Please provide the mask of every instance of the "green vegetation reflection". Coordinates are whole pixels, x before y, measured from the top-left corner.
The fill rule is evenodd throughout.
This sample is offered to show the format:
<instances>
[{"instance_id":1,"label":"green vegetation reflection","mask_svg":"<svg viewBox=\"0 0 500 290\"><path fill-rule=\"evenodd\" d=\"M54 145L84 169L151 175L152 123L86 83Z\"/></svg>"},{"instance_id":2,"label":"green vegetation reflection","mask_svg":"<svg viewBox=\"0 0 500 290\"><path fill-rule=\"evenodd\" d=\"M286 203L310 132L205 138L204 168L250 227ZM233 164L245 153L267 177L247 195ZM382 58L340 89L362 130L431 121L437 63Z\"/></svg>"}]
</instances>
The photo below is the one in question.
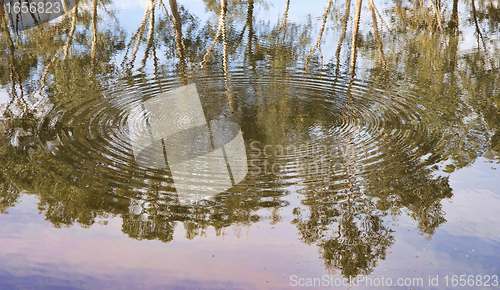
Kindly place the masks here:
<instances>
[{"instance_id":1,"label":"green vegetation reflection","mask_svg":"<svg viewBox=\"0 0 500 290\"><path fill-rule=\"evenodd\" d=\"M481 156L498 163L500 152L500 89L499 38L500 6L490 1L396 1L383 6L373 1L325 1L325 10L300 22L288 18L294 4L285 0L282 16L274 22L258 21L258 11L272 9L267 1L204 1L211 21L204 23L176 0L149 0L141 23L128 35L109 6L112 1L81 1L59 21L44 24L22 32L11 30L0 4L0 93L8 96L8 101L0 106L0 213L7 213L23 193L36 195L39 200L39 209L55 227L91 226L98 220L119 215L123 220L122 231L135 239L172 241L176 225L183 225L190 239L202 235L212 226L219 235L230 226L245 226L260 222L291 222L297 227L302 242L317 245L326 268L333 272L339 270L345 277L371 273L395 241L389 218L406 213L416 221L421 232L430 239L438 227L447 221L440 203L453 195L446 175L471 164ZM252 141L276 147L315 143L337 153L330 154L320 151L314 156L270 156L267 160L257 155L250 161L255 171L239 186L196 205L182 206L178 202L167 171L137 169L122 124L132 105L161 91L192 82L201 84L205 106L211 115L232 114L239 119L248 147ZM300 206L294 208L290 221L281 216L280 209L290 209L288 197L296 193L300 198ZM297 163L311 165L315 158L321 159L318 176L304 170ZM269 171L266 162L279 165L280 171ZM368 5L369 18L361 18L363 5ZM472 31L475 43L464 41Z\"/></svg>"}]
</instances>

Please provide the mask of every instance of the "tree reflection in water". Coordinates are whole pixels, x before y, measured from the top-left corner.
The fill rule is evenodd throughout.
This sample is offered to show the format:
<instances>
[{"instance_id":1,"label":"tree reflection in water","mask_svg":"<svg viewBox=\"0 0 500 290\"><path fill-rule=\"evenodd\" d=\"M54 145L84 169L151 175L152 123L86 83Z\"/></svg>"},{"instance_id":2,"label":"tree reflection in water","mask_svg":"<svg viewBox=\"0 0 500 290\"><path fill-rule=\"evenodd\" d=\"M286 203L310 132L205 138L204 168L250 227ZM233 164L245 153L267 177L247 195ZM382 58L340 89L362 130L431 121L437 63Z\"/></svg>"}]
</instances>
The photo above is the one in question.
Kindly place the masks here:
<instances>
[{"instance_id":1,"label":"tree reflection in water","mask_svg":"<svg viewBox=\"0 0 500 290\"><path fill-rule=\"evenodd\" d=\"M441 1L398 1L380 11L377 2L368 1L372 28L355 23L351 45L344 41L351 14L351 1L335 4L325 0L325 11L320 24L309 19L299 23L288 18L294 3L287 2L282 18L273 26L256 20L256 8L267 8L267 3L258 1L204 1L208 10L220 22L204 24L177 1L150 0L136 33L127 38L119 24L103 25L116 16L99 1L82 1L60 21L44 24L21 33L12 31L3 17L0 47L0 85L10 98L2 107L0 122L0 213L16 205L21 192L37 195L39 208L56 228L78 225L89 227L99 218L119 215L123 220L122 231L134 239L172 241L175 226L182 223L190 239L203 234L212 226L218 235L231 225L248 225L264 220L287 222L279 213L280 209L289 207L287 185L300 184L301 205L293 210L293 221L304 243L318 245L326 268L333 272L338 268L345 277L371 273L395 241L387 217L408 214L418 223L418 229L430 239L437 228L446 221L440 202L453 195L445 174L472 164L479 156L497 160L500 153L500 103L498 43L491 41L499 32L500 10L492 1L465 1L463 16L458 17L458 0L448 3ZM136 169L126 139L126 131L119 131L127 112L137 99L116 97L140 86L149 98L148 82L158 91L195 81L204 84L206 109L214 119L218 114L233 114L240 119L246 140L285 146L311 141L312 128L328 136L328 129L342 128L343 110L358 109L376 114L378 102L355 95L362 83L354 79L358 74L369 84L379 84L378 90L413 92L415 104L400 103L396 113L410 106L422 107L429 114L409 117L407 135L415 139L391 135L403 131L397 116L382 115L385 127L378 128L376 153L381 156L376 164L366 161L358 150L366 150L351 137L329 143L341 152L322 166L321 178L286 170L292 161L270 156L270 161L281 165L284 171L250 176L242 185L195 205L182 206L177 202L171 179L165 171ZM475 30L478 45L469 51L459 51L459 36L471 27ZM343 91L336 96L346 99L344 105L332 108L325 91L337 89L336 82L343 79ZM340 39L333 39L325 29L337 11L347 12L339 14ZM321 44L332 41L337 48L329 63L322 65ZM341 48L350 46L350 55L342 60ZM298 68L303 77L302 84L291 71ZM379 28L387 22L391 24L390 33ZM361 13L362 1L358 1L354 14ZM360 60L371 68L357 70ZM308 99L294 97L303 90ZM124 143L114 149L115 141L122 138ZM351 70L351 80L340 73ZM324 111L338 109L331 117ZM259 77L264 67L268 78ZM155 81L146 76L154 71ZM319 37L311 37L316 28ZM294 86L294 82L311 90ZM340 64L350 61L349 68ZM288 180L287 173L297 178Z\"/></svg>"}]
</instances>

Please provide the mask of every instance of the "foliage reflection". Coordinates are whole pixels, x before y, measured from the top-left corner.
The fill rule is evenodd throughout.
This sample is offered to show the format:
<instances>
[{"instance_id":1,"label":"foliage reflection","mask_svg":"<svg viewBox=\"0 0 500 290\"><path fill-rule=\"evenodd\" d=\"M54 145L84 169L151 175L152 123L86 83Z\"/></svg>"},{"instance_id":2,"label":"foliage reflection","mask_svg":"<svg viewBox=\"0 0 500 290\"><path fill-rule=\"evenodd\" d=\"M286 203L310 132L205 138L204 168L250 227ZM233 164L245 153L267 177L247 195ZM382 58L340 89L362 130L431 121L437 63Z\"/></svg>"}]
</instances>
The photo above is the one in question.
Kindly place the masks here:
<instances>
[{"instance_id":1,"label":"foliage reflection","mask_svg":"<svg viewBox=\"0 0 500 290\"><path fill-rule=\"evenodd\" d=\"M281 18L274 23L258 21L258 9L269 10L269 3L262 1L204 1L212 21L203 22L177 1L149 0L142 21L128 37L116 19L115 12L107 9L110 1L81 1L59 21L44 24L23 32L13 31L2 16L0 51L0 93L8 96L8 102L0 106L0 212L5 213L16 204L22 192L36 195L42 212L55 227L78 225L89 227L102 217L119 216L123 219L123 232L136 239L171 241L176 226L182 224L190 239L203 234L212 226L219 235L229 226L241 226L263 221L284 222L278 210L289 207L287 195L298 194L302 204L293 210L293 221L303 243L318 245L326 268L334 273L338 268L345 277L371 273L395 241L388 218L406 213L417 222L419 230L430 239L438 227L446 221L440 202L452 196L446 173L471 165L479 156L498 161L500 154L500 100L498 50L500 7L491 1L396 1L383 7L373 0L368 1L370 27L359 21L363 3L325 1L325 11L319 11L319 24L311 18L293 22L288 15L294 4L287 1ZM321 178L292 171L294 161L274 155L268 161L278 163L284 171L252 175L241 185L199 204L186 206L178 204L167 173L160 170L137 170L126 142L117 150L106 148L106 160L102 159L101 145L125 132L105 131L114 125L117 130L128 106L127 99L118 97L125 90L140 88L148 92L148 83L160 90L195 81L205 83L205 104L212 115L233 114L241 121L245 139L273 145L288 146L318 141L329 135L326 144L342 152L321 164ZM369 137L378 140L375 153L352 141L362 134L337 137L329 131L345 128L342 121L352 108L366 110L385 122ZM392 108L405 112L412 105L423 115L408 115L409 124L403 124L389 110L379 113L381 100L365 98L355 92L375 83L373 90L415 95L411 104L401 103ZM331 42L336 49L329 62L325 63L322 48ZM472 30L476 43L471 46L460 39ZM361 149L380 157L374 163L362 157ZM332 24L341 28L337 38L332 38L327 29ZM263 160L256 158L254 162L264 173ZM297 193L290 192L289 185L298 185ZM104 122L93 123L92 118L100 116ZM294 72L298 69L304 78L298 80ZM328 100L332 96L343 98L341 102ZM307 163L311 156L301 156L301 162ZM341 87L342 93L326 93ZM346 32L352 24L352 39ZM364 114L354 111L361 120ZM312 137L312 128L319 138ZM458 13L460 3L465 9ZM304 98L294 97L303 92Z\"/></svg>"}]
</instances>

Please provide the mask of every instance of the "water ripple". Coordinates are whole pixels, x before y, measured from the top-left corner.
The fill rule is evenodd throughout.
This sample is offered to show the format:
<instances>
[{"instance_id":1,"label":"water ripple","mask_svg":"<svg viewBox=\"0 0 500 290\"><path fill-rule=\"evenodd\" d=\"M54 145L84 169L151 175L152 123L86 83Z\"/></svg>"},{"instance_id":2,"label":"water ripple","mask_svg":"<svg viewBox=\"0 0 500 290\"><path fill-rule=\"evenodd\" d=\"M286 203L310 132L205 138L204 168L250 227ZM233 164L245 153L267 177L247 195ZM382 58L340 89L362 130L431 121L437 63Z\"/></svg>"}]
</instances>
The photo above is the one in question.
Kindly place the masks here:
<instances>
[{"instance_id":1,"label":"water ripple","mask_svg":"<svg viewBox=\"0 0 500 290\"><path fill-rule=\"evenodd\" d=\"M196 84L208 120L230 116L240 125L246 145L249 172L244 181L229 191L244 191L250 194L246 188L252 188L253 193L270 188L299 183L319 186L330 184L342 188L361 185L365 176L382 168L388 171L395 163L416 162L440 141L439 128L430 112L416 102L416 97L410 92L386 85L382 86L370 82L350 79L342 75L330 75L326 72L308 73L284 69L271 72L238 68L225 75L221 72L198 72L183 81L174 74L167 74L160 78L146 78L142 75L119 80L99 94L90 96L84 100L73 100L54 106L41 127L40 141L46 156L40 163L40 168L82 186L99 189L106 188L111 195L119 190L127 192L160 192L168 196L175 196L175 189L169 170L140 167L134 160L130 131L147 131L147 126L128 128L129 120L135 120L134 124L146 124L149 118L141 107L143 102L161 93L189 83ZM184 172L180 175L205 174L210 176L211 172L197 173L194 167L192 172ZM136 199L145 196L130 194ZM185 117L178 115L178 122ZM397 151L405 154L393 154Z\"/></svg>"}]
</instances>

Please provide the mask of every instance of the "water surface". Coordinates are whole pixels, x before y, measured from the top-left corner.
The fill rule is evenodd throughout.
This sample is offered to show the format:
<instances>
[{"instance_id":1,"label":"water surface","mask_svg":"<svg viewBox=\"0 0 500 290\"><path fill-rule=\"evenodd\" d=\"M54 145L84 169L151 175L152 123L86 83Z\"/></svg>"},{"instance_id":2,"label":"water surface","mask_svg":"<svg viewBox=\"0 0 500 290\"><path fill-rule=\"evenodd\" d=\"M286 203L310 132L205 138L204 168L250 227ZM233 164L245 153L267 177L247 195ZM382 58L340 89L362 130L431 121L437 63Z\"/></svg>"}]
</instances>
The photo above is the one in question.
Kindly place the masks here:
<instances>
[{"instance_id":1,"label":"water surface","mask_svg":"<svg viewBox=\"0 0 500 290\"><path fill-rule=\"evenodd\" d=\"M363 2L359 31L356 36L356 3L323 1L303 9L304 3L230 2L222 16L219 1L178 1L177 6L155 0L144 4L81 2L64 17L21 31L3 21L0 58L0 213L0 286L7 288L145 288L287 288L317 279L340 282L342 278L366 279L353 287L370 288L367 280L391 282L395 288L451 288L453 275L471 275L494 286L500 272L499 189L500 116L498 4L493 2L455 1L436 5L402 3ZM188 86L195 87L200 102L193 101L192 110L177 110L172 93ZM138 161L137 136L161 136L177 127L186 129L152 142L146 160ZM186 188L196 197L194 201L182 198ZM176 166L176 161L189 160L189 166ZM196 119L198 123L189 128L182 127ZM240 138L241 146L227 144Z\"/></svg>"}]
</instances>

